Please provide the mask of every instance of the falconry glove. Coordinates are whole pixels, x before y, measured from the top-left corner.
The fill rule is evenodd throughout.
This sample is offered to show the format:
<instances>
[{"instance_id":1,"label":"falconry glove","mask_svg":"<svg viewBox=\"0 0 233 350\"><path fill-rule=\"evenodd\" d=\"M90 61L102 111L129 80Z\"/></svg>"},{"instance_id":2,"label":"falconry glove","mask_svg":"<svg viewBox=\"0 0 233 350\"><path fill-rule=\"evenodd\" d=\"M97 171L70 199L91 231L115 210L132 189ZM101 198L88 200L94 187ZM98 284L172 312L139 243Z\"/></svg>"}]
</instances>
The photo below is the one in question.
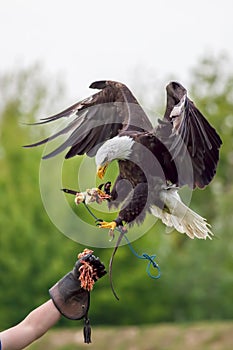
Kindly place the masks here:
<instances>
[{"instance_id":1,"label":"falconry glove","mask_svg":"<svg viewBox=\"0 0 233 350\"><path fill-rule=\"evenodd\" d=\"M95 282L106 274L105 266L100 261L100 260L93 255L91 250L85 249L84 252L78 255L78 259L72 271L68 273L52 287L50 288L49 292L50 296L60 313L69 319L76 320L84 318L84 343L91 343L90 334L91 330L89 324L88 313L90 301L90 292L92 289Z\"/></svg>"}]
</instances>

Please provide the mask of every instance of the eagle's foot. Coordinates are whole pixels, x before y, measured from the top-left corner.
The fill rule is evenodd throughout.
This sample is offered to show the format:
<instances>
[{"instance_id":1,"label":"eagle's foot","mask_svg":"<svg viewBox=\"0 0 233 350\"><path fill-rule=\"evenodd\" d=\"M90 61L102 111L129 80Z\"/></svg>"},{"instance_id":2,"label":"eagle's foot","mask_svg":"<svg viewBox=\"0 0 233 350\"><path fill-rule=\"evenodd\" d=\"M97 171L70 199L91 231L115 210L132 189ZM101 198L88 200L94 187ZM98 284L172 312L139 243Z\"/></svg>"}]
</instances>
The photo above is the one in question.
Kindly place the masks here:
<instances>
[{"instance_id":1,"label":"eagle's foot","mask_svg":"<svg viewBox=\"0 0 233 350\"><path fill-rule=\"evenodd\" d=\"M114 231L117 226L117 223L114 221L110 222L102 221L101 223L101 220L98 224L99 227L102 228L107 228L111 230L112 231Z\"/></svg>"},{"instance_id":2,"label":"eagle's foot","mask_svg":"<svg viewBox=\"0 0 233 350\"><path fill-rule=\"evenodd\" d=\"M100 184L98 187L99 190L102 190L102 188L106 196L107 195L110 197L106 197L110 199L111 197L111 183L109 180L108 182Z\"/></svg>"},{"instance_id":3,"label":"eagle's foot","mask_svg":"<svg viewBox=\"0 0 233 350\"><path fill-rule=\"evenodd\" d=\"M109 222L104 221L100 220L99 219L97 224L99 228L105 228L109 229L109 233L110 239L108 240L112 241L113 240L115 236L114 231L117 226L117 223L115 221Z\"/></svg>"},{"instance_id":4,"label":"eagle's foot","mask_svg":"<svg viewBox=\"0 0 233 350\"><path fill-rule=\"evenodd\" d=\"M98 198L101 200L110 199L111 197L111 195L107 193L106 192L101 190L101 189L98 188L97 191Z\"/></svg>"}]
</instances>

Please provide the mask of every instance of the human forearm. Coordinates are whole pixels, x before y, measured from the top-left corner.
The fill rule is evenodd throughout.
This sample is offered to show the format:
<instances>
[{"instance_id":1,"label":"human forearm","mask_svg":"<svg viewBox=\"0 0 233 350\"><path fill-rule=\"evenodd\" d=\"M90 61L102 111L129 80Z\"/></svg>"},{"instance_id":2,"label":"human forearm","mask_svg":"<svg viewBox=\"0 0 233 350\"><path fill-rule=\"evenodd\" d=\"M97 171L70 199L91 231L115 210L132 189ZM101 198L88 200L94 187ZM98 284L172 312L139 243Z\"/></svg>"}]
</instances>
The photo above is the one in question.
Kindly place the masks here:
<instances>
[{"instance_id":1,"label":"human forearm","mask_svg":"<svg viewBox=\"0 0 233 350\"><path fill-rule=\"evenodd\" d=\"M24 348L35 340L39 338L50 328L58 321L61 315L57 309L54 305L52 300L49 300L31 312L22 322L15 326L0 333L0 337L2 344L2 350L19 350Z\"/></svg>"}]
</instances>

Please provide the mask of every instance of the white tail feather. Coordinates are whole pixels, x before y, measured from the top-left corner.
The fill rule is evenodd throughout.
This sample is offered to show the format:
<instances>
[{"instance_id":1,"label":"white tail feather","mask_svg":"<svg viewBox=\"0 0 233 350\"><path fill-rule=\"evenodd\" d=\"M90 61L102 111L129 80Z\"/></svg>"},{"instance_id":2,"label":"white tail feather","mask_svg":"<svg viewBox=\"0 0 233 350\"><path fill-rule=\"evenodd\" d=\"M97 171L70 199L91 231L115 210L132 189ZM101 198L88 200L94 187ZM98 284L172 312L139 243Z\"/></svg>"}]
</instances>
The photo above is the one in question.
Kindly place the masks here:
<instances>
[{"instance_id":1,"label":"white tail feather","mask_svg":"<svg viewBox=\"0 0 233 350\"><path fill-rule=\"evenodd\" d=\"M196 237L200 239L205 239L207 238L212 239L213 234L210 229L210 225L207 223L206 219L202 217L186 206L181 200L176 188L166 188L161 191L160 196L165 205L169 211L163 210L156 206L151 206L151 213L155 216L161 219L164 224L169 227L174 227L178 232L185 233L192 239Z\"/></svg>"}]
</instances>

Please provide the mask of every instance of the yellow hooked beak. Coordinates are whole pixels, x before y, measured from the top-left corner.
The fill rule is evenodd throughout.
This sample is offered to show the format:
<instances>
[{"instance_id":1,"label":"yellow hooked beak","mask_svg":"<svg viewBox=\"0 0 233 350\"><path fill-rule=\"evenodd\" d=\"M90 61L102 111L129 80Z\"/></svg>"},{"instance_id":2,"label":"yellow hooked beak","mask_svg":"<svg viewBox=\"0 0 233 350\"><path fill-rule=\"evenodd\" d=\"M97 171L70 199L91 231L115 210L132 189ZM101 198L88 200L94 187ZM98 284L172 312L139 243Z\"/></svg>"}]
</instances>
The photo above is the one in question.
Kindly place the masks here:
<instances>
[{"instance_id":1,"label":"yellow hooked beak","mask_svg":"<svg viewBox=\"0 0 233 350\"><path fill-rule=\"evenodd\" d=\"M97 174L100 179L103 179L107 168L108 167L108 163L106 163L102 166L98 166L97 169Z\"/></svg>"}]
</instances>

